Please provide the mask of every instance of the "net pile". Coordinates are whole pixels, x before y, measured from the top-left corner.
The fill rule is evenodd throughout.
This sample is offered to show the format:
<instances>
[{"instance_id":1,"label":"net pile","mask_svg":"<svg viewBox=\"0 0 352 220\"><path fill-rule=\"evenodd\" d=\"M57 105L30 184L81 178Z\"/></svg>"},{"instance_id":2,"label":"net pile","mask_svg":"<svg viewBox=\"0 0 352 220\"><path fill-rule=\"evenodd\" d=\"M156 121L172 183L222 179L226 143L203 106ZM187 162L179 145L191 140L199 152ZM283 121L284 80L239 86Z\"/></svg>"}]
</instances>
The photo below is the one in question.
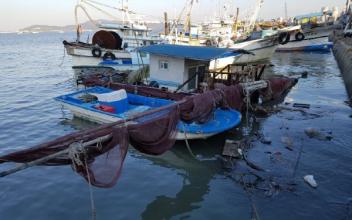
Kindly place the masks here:
<instances>
[{"instance_id":1,"label":"net pile","mask_svg":"<svg viewBox=\"0 0 352 220\"><path fill-rule=\"evenodd\" d=\"M268 84L268 88L264 89L265 90L260 91L261 96L262 96L264 101L269 101L281 98L285 93L286 93L297 83L297 79L290 78L286 77L276 77L267 80Z\"/></svg>"},{"instance_id":2,"label":"net pile","mask_svg":"<svg viewBox=\"0 0 352 220\"><path fill-rule=\"evenodd\" d=\"M142 153L153 155L160 155L171 149L174 145L177 132L177 125L180 120L190 123L192 122L205 123L212 117L216 108L229 108L241 110L243 105L243 88L239 85L234 86L219 86L215 89L201 94L192 95L182 94L176 94L151 88L129 86L129 92L141 93L146 96L163 97L168 97L174 100L181 100L167 106L141 113L127 120L103 125L96 128L74 133L43 144L38 145L31 148L6 155L0 157L0 163L12 162L21 163L25 163L35 161L46 157L53 154L67 150L68 152L58 157L46 161L37 165L47 165L51 166L66 165L71 165L75 171L88 180L94 186L106 188L114 186L119 178L129 146L131 145ZM279 81L271 81L272 88L268 88L274 93L281 93L286 90L291 82L287 80ZM83 147L77 148L72 146L81 146L91 142L95 143ZM105 137L104 141L101 137Z\"/></svg>"}]
</instances>

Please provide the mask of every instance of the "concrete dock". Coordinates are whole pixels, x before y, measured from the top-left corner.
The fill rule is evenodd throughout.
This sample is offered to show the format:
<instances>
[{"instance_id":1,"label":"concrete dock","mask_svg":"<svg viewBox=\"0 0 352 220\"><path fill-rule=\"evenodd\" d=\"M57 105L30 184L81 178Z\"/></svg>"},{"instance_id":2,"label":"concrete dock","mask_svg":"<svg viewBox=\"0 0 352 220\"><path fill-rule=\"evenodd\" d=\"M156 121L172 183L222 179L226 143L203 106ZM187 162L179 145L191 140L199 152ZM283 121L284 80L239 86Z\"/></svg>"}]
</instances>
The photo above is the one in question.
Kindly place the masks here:
<instances>
[{"instance_id":1,"label":"concrete dock","mask_svg":"<svg viewBox=\"0 0 352 220\"><path fill-rule=\"evenodd\" d=\"M352 38L344 38L342 32L343 31L336 31L331 35L330 39L334 42L334 45L333 52L337 61L343 77L345 84L347 92L350 98L351 101L352 99Z\"/></svg>"}]
</instances>

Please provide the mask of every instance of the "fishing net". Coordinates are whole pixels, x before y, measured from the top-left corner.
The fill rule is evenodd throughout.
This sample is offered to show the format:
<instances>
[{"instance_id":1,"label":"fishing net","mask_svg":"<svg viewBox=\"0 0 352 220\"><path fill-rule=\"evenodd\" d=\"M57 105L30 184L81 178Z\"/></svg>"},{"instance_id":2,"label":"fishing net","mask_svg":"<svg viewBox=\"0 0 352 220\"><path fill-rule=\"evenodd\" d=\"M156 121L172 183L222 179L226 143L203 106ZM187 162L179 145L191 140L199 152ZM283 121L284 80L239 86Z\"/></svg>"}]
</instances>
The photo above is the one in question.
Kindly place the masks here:
<instances>
[{"instance_id":1,"label":"fishing net","mask_svg":"<svg viewBox=\"0 0 352 220\"><path fill-rule=\"evenodd\" d=\"M192 95L193 94L179 92L177 93L169 92L171 91L151 87L134 85L118 83L109 83L109 88L116 90L125 89L127 92L136 94L149 97L154 97L158 98L167 99L178 101L183 99L184 98Z\"/></svg>"},{"instance_id":2,"label":"fishing net","mask_svg":"<svg viewBox=\"0 0 352 220\"><path fill-rule=\"evenodd\" d=\"M239 85L232 86L216 85L216 89L192 96L184 94L177 94L152 88L114 84L115 88L125 87L127 91L160 98L168 98L174 100L182 100L171 105L141 113L135 115L127 121L121 121L110 124L103 125L93 129L74 133L40 145L31 148L6 155L0 157L0 163L10 162L25 163L41 160L44 162L37 162L36 165L71 165L75 171L88 180L92 185L105 188L114 186L120 175L127 151L130 144L143 153L153 155L160 155L171 149L175 142L175 138L177 133L177 125L180 120L190 123L195 122L204 123L211 118L216 108L225 108L229 107L233 109L242 110L244 96L242 87ZM272 97L276 97L289 89L296 81L286 78L276 78L268 81L269 88L261 91L261 94ZM44 160L47 156L51 159ZM50 157L55 154L59 154L54 157Z\"/></svg>"},{"instance_id":3,"label":"fishing net","mask_svg":"<svg viewBox=\"0 0 352 220\"><path fill-rule=\"evenodd\" d=\"M69 158L72 162L72 166L74 170L82 176L94 186L107 188L115 185L121 173L123 165L124 160L126 156L129 144L128 139L128 132L127 127L116 127L112 129L112 137L108 140L104 142L99 142L94 145L90 147L85 148L86 150L82 152L78 152L73 150L73 154L77 154L72 156L72 150L69 154ZM75 159L76 156L78 160Z\"/></svg>"},{"instance_id":4,"label":"fishing net","mask_svg":"<svg viewBox=\"0 0 352 220\"><path fill-rule=\"evenodd\" d=\"M244 95L242 86L238 84L236 85L226 86L223 84L216 83L214 86L215 88L220 90L223 92L224 100L224 101L229 108L235 109L239 111L241 111L243 110L244 102L243 102L245 95Z\"/></svg>"},{"instance_id":5,"label":"fishing net","mask_svg":"<svg viewBox=\"0 0 352 220\"><path fill-rule=\"evenodd\" d=\"M177 133L176 127L179 121L179 115L178 108L174 108L169 110L156 113L149 115L147 119L146 118L142 118L138 120L138 124L134 125L133 124L128 126L128 129L130 137L130 143L138 150L143 153L153 155L160 155L171 149L175 142L175 138Z\"/></svg>"},{"instance_id":6,"label":"fishing net","mask_svg":"<svg viewBox=\"0 0 352 220\"><path fill-rule=\"evenodd\" d=\"M222 95L221 91L217 90L213 90L194 96L185 98L186 102L182 105L181 106L181 120L188 123L195 122L202 124L205 123L212 117L214 112L217 107L221 107L222 101Z\"/></svg>"},{"instance_id":7,"label":"fishing net","mask_svg":"<svg viewBox=\"0 0 352 220\"><path fill-rule=\"evenodd\" d=\"M297 79L294 79L286 77L275 77L277 78L272 78L267 80L268 86L267 88L260 91L261 96L263 97L264 101L268 101L278 99L284 94L290 90L297 82Z\"/></svg>"},{"instance_id":8,"label":"fishing net","mask_svg":"<svg viewBox=\"0 0 352 220\"><path fill-rule=\"evenodd\" d=\"M66 153L39 164L42 165L67 165L71 164L74 170L88 181L88 179L93 186L106 188L114 186L119 178L127 151L130 144L143 153L154 155L160 155L171 149L175 142L175 138L177 133L176 127L179 120L179 107L176 105L162 111L149 114L138 118L128 123L121 122L108 125L104 125L96 129L75 133L55 140L48 143L36 146L29 149L20 151L0 157L0 163L10 162L27 163L64 151L68 151ZM94 141L93 144L83 147L84 144ZM99 139L105 139L100 141Z\"/></svg>"}]
</instances>

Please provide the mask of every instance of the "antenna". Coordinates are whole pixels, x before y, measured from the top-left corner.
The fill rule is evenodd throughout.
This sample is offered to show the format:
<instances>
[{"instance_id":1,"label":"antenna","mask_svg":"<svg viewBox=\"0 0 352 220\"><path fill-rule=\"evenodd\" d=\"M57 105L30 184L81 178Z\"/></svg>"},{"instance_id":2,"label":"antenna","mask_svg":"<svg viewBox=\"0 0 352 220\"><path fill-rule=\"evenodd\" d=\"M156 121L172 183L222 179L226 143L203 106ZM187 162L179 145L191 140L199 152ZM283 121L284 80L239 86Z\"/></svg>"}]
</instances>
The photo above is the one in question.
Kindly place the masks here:
<instances>
[{"instance_id":1,"label":"antenna","mask_svg":"<svg viewBox=\"0 0 352 220\"><path fill-rule=\"evenodd\" d=\"M288 12L287 7L287 3L285 0L285 19L287 22L288 18Z\"/></svg>"}]
</instances>

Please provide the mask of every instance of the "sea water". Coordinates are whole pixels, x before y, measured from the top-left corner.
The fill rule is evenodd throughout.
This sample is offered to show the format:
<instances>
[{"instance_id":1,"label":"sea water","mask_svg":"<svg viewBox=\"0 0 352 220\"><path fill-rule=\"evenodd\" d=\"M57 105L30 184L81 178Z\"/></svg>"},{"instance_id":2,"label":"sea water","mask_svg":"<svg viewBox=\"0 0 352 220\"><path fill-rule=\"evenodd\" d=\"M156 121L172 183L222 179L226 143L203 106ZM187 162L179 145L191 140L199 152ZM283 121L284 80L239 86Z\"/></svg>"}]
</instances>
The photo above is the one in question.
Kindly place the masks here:
<instances>
[{"instance_id":1,"label":"sea water","mask_svg":"<svg viewBox=\"0 0 352 220\"><path fill-rule=\"evenodd\" d=\"M347 97L340 73L332 53L317 54L311 53L286 53L274 55L272 62L274 66L266 71L266 75L280 75L296 77L303 72L308 72L308 78L300 80L285 99L287 108L275 111L267 118L248 118L237 128L208 140L192 141L190 145L193 152L197 157L193 157L182 142L177 144L170 152L158 157L146 156L130 147L118 185L111 189L103 189L93 188L94 201L96 205L97 219L250 219L254 216L264 219L346 219L348 215L348 201L352 196L351 190L352 182L352 127L351 108L345 104ZM72 62L69 56L65 56L62 41L74 39L74 33L41 33L37 34L0 34L0 155L29 147L75 131L89 128L97 125L77 119L73 119L71 113L60 106L53 98L76 90L73 80ZM90 197L88 184L68 166L59 167L34 167L0 179L0 220L31 219L43 220L50 219L91 219ZM226 139L240 140L244 138L252 139L251 145L246 151L247 159L263 169L263 171L253 170L242 161L230 163L221 158L222 148ZM304 129L313 127L323 134L323 138L310 138L304 133ZM319 186L316 190L306 184L302 178L307 175L313 175ZM309 104L312 108L302 111L290 111L293 103ZM271 146L260 143L260 136L269 137L272 141ZM291 150L286 147L283 138L292 141ZM1 164L0 171L13 166ZM328 134L333 140L323 139Z\"/></svg>"}]
</instances>

